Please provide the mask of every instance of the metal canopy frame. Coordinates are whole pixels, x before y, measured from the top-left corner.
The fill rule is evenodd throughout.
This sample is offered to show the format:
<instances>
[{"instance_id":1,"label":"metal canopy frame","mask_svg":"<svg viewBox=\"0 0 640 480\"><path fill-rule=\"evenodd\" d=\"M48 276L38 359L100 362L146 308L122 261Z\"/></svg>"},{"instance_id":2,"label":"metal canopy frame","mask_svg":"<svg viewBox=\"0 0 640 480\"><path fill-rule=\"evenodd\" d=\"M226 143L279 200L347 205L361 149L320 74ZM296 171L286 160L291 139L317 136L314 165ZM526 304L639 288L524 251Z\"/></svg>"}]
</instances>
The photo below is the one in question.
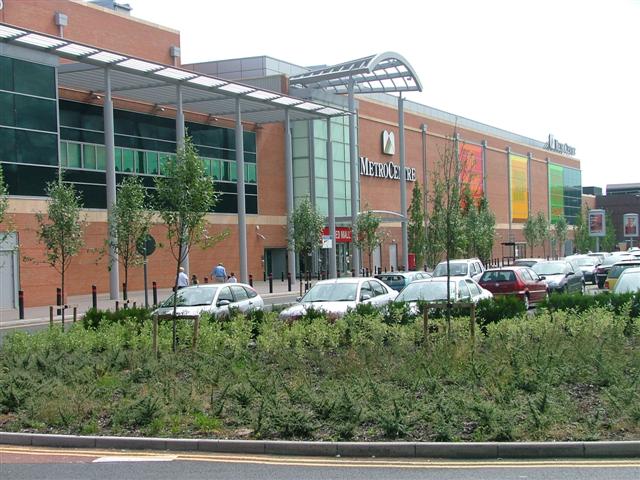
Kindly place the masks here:
<instances>
[{"instance_id":1,"label":"metal canopy frame","mask_svg":"<svg viewBox=\"0 0 640 480\"><path fill-rule=\"evenodd\" d=\"M147 103L161 107L165 106L176 108L176 85L180 85L183 97L183 104L188 105L188 111L216 117L234 118L236 113L236 99L240 99L244 120L258 124L284 121L284 109L289 110L291 120L305 120L347 115L345 110L255 87L222 79L173 66L150 62L142 59L14 26L0 22L0 42L48 53L77 63L58 65L59 87L82 90L99 94L104 90L104 70L108 67L112 77L113 93L119 98Z\"/></svg>"},{"instance_id":2,"label":"metal canopy frame","mask_svg":"<svg viewBox=\"0 0 640 480\"><path fill-rule=\"evenodd\" d=\"M290 86L319 88L338 93L348 93L350 80L354 83L353 88L355 94L404 92L413 91L422 91L422 86L419 77L406 59L400 54L393 52L387 52L374 55L315 70L302 74L289 77Z\"/></svg>"}]
</instances>

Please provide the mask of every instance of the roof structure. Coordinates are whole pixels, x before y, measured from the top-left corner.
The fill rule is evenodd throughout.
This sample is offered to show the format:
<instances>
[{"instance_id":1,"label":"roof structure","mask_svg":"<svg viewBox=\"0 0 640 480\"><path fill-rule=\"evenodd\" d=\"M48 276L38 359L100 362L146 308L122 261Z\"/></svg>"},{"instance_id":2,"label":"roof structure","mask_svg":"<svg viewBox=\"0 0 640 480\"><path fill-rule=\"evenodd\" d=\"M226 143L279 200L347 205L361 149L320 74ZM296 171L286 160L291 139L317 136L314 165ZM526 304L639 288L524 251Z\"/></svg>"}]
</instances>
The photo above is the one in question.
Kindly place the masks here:
<instances>
[{"instance_id":1,"label":"roof structure","mask_svg":"<svg viewBox=\"0 0 640 480\"><path fill-rule=\"evenodd\" d=\"M304 87L319 88L341 94L348 92L350 82L354 82L354 93L356 94L422 91L422 86L418 76L407 60L402 56L394 52L385 52L331 66L325 67L290 77L289 82L292 87Z\"/></svg>"},{"instance_id":2,"label":"roof structure","mask_svg":"<svg viewBox=\"0 0 640 480\"><path fill-rule=\"evenodd\" d=\"M206 114L212 117L236 117L236 99L240 99L243 120L260 124L283 121L285 108L289 111L291 120L301 120L346 115L345 110L255 87L167 65L151 62L131 56L5 24L0 22L0 42L48 53L75 62L58 65L58 86L81 90L98 94L104 89L104 71L107 67L111 71L112 94L115 98L138 101L168 107L177 106L176 85L181 86L183 108L187 111Z\"/></svg>"}]
</instances>

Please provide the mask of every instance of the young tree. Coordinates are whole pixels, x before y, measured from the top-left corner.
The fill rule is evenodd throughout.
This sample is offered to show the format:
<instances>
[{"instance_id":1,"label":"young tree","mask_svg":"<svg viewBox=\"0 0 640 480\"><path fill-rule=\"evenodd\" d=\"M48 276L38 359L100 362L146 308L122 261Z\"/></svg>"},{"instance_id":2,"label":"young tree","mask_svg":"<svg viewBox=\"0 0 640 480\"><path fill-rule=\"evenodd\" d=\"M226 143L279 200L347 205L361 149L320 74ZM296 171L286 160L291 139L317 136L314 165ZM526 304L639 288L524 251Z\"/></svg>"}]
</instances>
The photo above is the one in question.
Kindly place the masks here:
<instances>
[{"instance_id":1,"label":"young tree","mask_svg":"<svg viewBox=\"0 0 640 480\"><path fill-rule=\"evenodd\" d=\"M538 233L538 229L537 218L533 216L529 216L526 221L523 227L523 234L528 246L530 250L530 255L533 256L534 247L539 244Z\"/></svg>"},{"instance_id":2,"label":"young tree","mask_svg":"<svg viewBox=\"0 0 640 480\"><path fill-rule=\"evenodd\" d=\"M322 232L324 225L324 218L315 208L307 196L295 207L290 220L291 229L288 240L298 254L302 256L304 265L301 265L301 274L305 275L309 268L309 258L314 249L321 245L322 239Z\"/></svg>"},{"instance_id":3,"label":"young tree","mask_svg":"<svg viewBox=\"0 0 640 480\"><path fill-rule=\"evenodd\" d=\"M426 228L425 259L428 266L434 268L441 259L444 248L441 233L444 223L444 219L442 213L442 189L438 189L432 193L432 211L428 214L425 222Z\"/></svg>"},{"instance_id":4,"label":"young tree","mask_svg":"<svg viewBox=\"0 0 640 480\"><path fill-rule=\"evenodd\" d=\"M543 248L543 254L546 259L546 246L547 242L550 238L550 225L546 217L543 212L538 212L538 213L535 219L537 232L537 238L539 243Z\"/></svg>"},{"instance_id":5,"label":"young tree","mask_svg":"<svg viewBox=\"0 0 640 480\"><path fill-rule=\"evenodd\" d=\"M475 253L476 233L478 217L478 213L473 196L468 183L462 185L461 192L461 199L462 203L461 208L461 212L464 231L464 237L461 243L461 248L464 252L466 257L474 257Z\"/></svg>"},{"instance_id":6,"label":"young tree","mask_svg":"<svg viewBox=\"0 0 640 480\"><path fill-rule=\"evenodd\" d=\"M553 228L553 235L558 251L558 257L564 256L564 245L567 238L568 225L564 216L560 216L555 222Z\"/></svg>"},{"instance_id":7,"label":"young tree","mask_svg":"<svg viewBox=\"0 0 640 480\"><path fill-rule=\"evenodd\" d=\"M478 209L477 227L475 231L475 253L482 261L486 265L492 256L495 234L495 228L496 218L494 213L490 210L487 198L484 196L479 200Z\"/></svg>"},{"instance_id":8,"label":"young tree","mask_svg":"<svg viewBox=\"0 0 640 480\"><path fill-rule=\"evenodd\" d=\"M145 189L137 177L127 177L119 187L116 202L113 209L109 223L113 240L112 245L117 253L124 270L124 297L126 301L128 282L128 275L129 267L141 265L144 258L138 253L137 242L148 233L151 222L151 212L145 208Z\"/></svg>"},{"instance_id":9,"label":"young tree","mask_svg":"<svg viewBox=\"0 0 640 480\"><path fill-rule=\"evenodd\" d=\"M423 210L423 200L419 182L416 182L412 192L412 198L409 209L408 232L408 239L409 251L415 254L416 265L421 267L424 263L425 257L426 229L425 224L425 213Z\"/></svg>"},{"instance_id":10,"label":"young tree","mask_svg":"<svg viewBox=\"0 0 640 480\"><path fill-rule=\"evenodd\" d=\"M380 245L384 239L384 233L378 230L381 222L379 217L365 206L365 211L360 213L357 218L355 242L358 247L366 252L369 260L369 267L373 269L372 260L372 254L376 247ZM404 266L405 270L408 269L408 266Z\"/></svg>"},{"instance_id":11,"label":"young tree","mask_svg":"<svg viewBox=\"0 0 640 480\"><path fill-rule=\"evenodd\" d=\"M65 276L73 257L77 254L84 244L84 222L81 216L82 203L73 186L59 181L48 183L46 191L48 198L46 215L40 212L36 214L38 226L38 240L45 245L47 252L47 263L59 272L61 280L61 288L63 303L65 298Z\"/></svg>"},{"instance_id":12,"label":"young tree","mask_svg":"<svg viewBox=\"0 0 640 480\"><path fill-rule=\"evenodd\" d=\"M612 215L607 211L605 214L605 223L606 227L605 236L601 240L601 249L604 251L611 252L616 249L616 236L615 227L613 223Z\"/></svg>"},{"instance_id":13,"label":"young tree","mask_svg":"<svg viewBox=\"0 0 640 480\"><path fill-rule=\"evenodd\" d=\"M575 248L578 253L586 253L595 250L595 243L593 237L589 237L588 218L588 209L586 205L581 210L580 214L576 217L576 221L574 227L574 236Z\"/></svg>"},{"instance_id":14,"label":"young tree","mask_svg":"<svg viewBox=\"0 0 640 480\"><path fill-rule=\"evenodd\" d=\"M176 157L167 162L164 176L155 178L156 198L159 214L167 229L167 238L171 253L176 261L174 280L173 325L173 351L177 350L176 322L177 285L180 266L193 246L208 248L221 240L228 235L228 230L214 236L209 236L207 229L206 216L217 203L218 197L212 177L207 176L203 164L191 139L186 136L183 148L179 149Z\"/></svg>"},{"instance_id":15,"label":"young tree","mask_svg":"<svg viewBox=\"0 0 640 480\"><path fill-rule=\"evenodd\" d=\"M4 225L7 211L8 207L8 189L4 180L4 175L3 170L0 164L0 225ZM0 241L3 239L0 237Z\"/></svg>"}]
</instances>

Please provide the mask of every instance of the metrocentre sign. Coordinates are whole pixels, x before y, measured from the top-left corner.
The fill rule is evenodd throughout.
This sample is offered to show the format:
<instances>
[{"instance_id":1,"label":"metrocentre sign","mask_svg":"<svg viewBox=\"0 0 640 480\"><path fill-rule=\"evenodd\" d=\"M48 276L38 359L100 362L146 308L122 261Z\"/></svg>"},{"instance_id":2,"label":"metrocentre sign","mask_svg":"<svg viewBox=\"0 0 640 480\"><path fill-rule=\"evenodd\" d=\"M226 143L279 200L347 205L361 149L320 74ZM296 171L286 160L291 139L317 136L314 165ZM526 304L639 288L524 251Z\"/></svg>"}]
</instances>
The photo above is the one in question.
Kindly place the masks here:
<instances>
[{"instance_id":1,"label":"metrocentre sign","mask_svg":"<svg viewBox=\"0 0 640 480\"><path fill-rule=\"evenodd\" d=\"M366 157L360 157L360 175L387 179L398 180L400 179L400 166L390 161L384 163L371 161ZM406 181L416 182L416 169L411 167L405 167L405 175Z\"/></svg>"}]
</instances>

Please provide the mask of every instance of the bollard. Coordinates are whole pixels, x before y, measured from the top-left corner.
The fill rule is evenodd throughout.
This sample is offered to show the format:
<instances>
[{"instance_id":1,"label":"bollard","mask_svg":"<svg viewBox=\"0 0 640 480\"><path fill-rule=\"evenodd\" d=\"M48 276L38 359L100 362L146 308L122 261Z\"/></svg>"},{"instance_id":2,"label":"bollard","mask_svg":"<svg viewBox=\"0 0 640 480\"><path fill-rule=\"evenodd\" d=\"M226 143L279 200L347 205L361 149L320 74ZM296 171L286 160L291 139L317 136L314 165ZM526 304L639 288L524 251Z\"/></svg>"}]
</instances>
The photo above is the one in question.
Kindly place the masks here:
<instances>
[{"instance_id":1,"label":"bollard","mask_svg":"<svg viewBox=\"0 0 640 480\"><path fill-rule=\"evenodd\" d=\"M319 270L317 273L317 280L321 280L321 273Z\"/></svg>"},{"instance_id":2,"label":"bollard","mask_svg":"<svg viewBox=\"0 0 640 480\"><path fill-rule=\"evenodd\" d=\"M133 308L136 309L137 308L136 305L136 301L134 301L133 304Z\"/></svg>"},{"instance_id":3,"label":"bollard","mask_svg":"<svg viewBox=\"0 0 640 480\"><path fill-rule=\"evenodd\" d=\"M73 323L76 323L77 319L77 306L74 306L73 309Z\"/></svg>"},{"instance_id":4,"label":"bollard","mask_svg":"<svg viewBox=\"0 0 640 480\"><path fill-rule=\"evenodd\" d=\"M119 310L119 301L116 300L115 303L115 311L118 312Z\"/></svg>"},{"instance_id":5,"label":"bollard","mask_svg":"<svg viewBox=\"0 0 640 480\"><path fill-rule=\"evenodd\" d=\"M123 300L127 301L126 300L128 299L127 292L127 285L124 281L122 285L123 291Z\"/></svg>"},{"instance_id":6,"label":"bollard","mask_svg":"<svg viewBox=\"0 0 640 480\"><path fill-rule=\"evenodd\" d=\"M50 328L54 327L53 326L54 310L54 307L53 306L49 306L49 310Z\"/></svg>"},{"instance_id":7,"label":"bollard","mask_svg":"<svg viewBox=\"0 0 640 480\"><path fill-rule=\"evenodd\" d=\"M292 289L291 274L289 271L287 274L287 278L288 290L290 293Z\"/></svg>"},{"instance_id":8,"label":"bollard","mask_svg":"<svg viewBox=\"0 0 640 480\"><path fill-rule=\"evenodd\" d=\"M337 278L340 278L341 274L341 272L338 268L337 273Z\"/></svg>"},{"instance_id":9,"label":"bollard","mask_svg":"<svg viewBox=\"0 0 640 480\"><path fill-rule=\"evenodd\" d=\"M61 288L56 288L56 305L58 306L62 305L62 292ZM57 308L56 316L61 314L61 312L60 308Z\"/></svg>"},{"instance_id":10,"label":"bollard","mask_svg":"<svg viewBox=\"0 0 640 480\"><path fill-rule=\"evenodd\" d=\"M249 274L249 284L252 288L253 286L253 275L251 274Z\"/></svg>"},{"instance_id":11,"label":"bollard","mask_svg":"<svg viewBox=\"0 0 640 480\"><path fill-rule=\"evenodd\" d=\"M154 280L152 283L153 297L153 304L155 307L158 303L157 296L157 284Z\"/></svg>"},{"instance_id":12,"label":"bollard","mask_svg":"<svg viewBox=\"0 0 640 480\"><path fill-rule=\"evenodd\" d=\"M23 320L24 318L24 294L23 290L19 290L18 294L19 304L19 319Z\"/></svg>"},{"instance_id":13,"label":"bollard","mask_svg":"<svg viewBox=\"0 0 640 480\"><path fill-rule=\"evenodd\" d=\"M92 285L92 305L94 310L97 309L97 289L96 285Z\"/></svg>"},{"instance_id":14,"label":"bollard","mask_svg":"<svg viewBox=\"0 0 640 480\"><path fill-rule=\"evenodd\" d=\"M281 274L281 282L284 282L284 271L282 271Z\"/></svg>"},{"instance_id":15,"label":"bollard","mask_svg":"<svg viewBox=\"0 0 640 480\"><path fill-rule=\"evenodd\" d=\"M204 279L204 283L206 284L210 283L207 281L209 280L207 276L205 276Z\"/></svg>"},{"instance_id":16,"label":"bollard","mask_svg":"<svg viewBox=\"0 0 640 480\"><path fill-rule=\"evenodd\" d=\"M351 276L353 277L357 276L355 274L355 269L351 269Z\"/></svg>"},{"instance_id":17,"label":"bollard","mask_svg":"<svg viewBox=\"0 0 640 480\"><path fill-rule=\"evenodd\" d=\"M267 282L265 281L267 281L267 276L266 271L267 270L263 271L263 281Z\"/></svg>"},{"instance_id":18,"label":"bollard","mask_svg":"<svg viewBox=\"0 0 640 480\"><path fill-rule=\"evenodd\" d=\"M269 293L273 293L273 277L272 273L269 273L269 278L268 276L269 282Z\"/></svg>"}]
</instances>

